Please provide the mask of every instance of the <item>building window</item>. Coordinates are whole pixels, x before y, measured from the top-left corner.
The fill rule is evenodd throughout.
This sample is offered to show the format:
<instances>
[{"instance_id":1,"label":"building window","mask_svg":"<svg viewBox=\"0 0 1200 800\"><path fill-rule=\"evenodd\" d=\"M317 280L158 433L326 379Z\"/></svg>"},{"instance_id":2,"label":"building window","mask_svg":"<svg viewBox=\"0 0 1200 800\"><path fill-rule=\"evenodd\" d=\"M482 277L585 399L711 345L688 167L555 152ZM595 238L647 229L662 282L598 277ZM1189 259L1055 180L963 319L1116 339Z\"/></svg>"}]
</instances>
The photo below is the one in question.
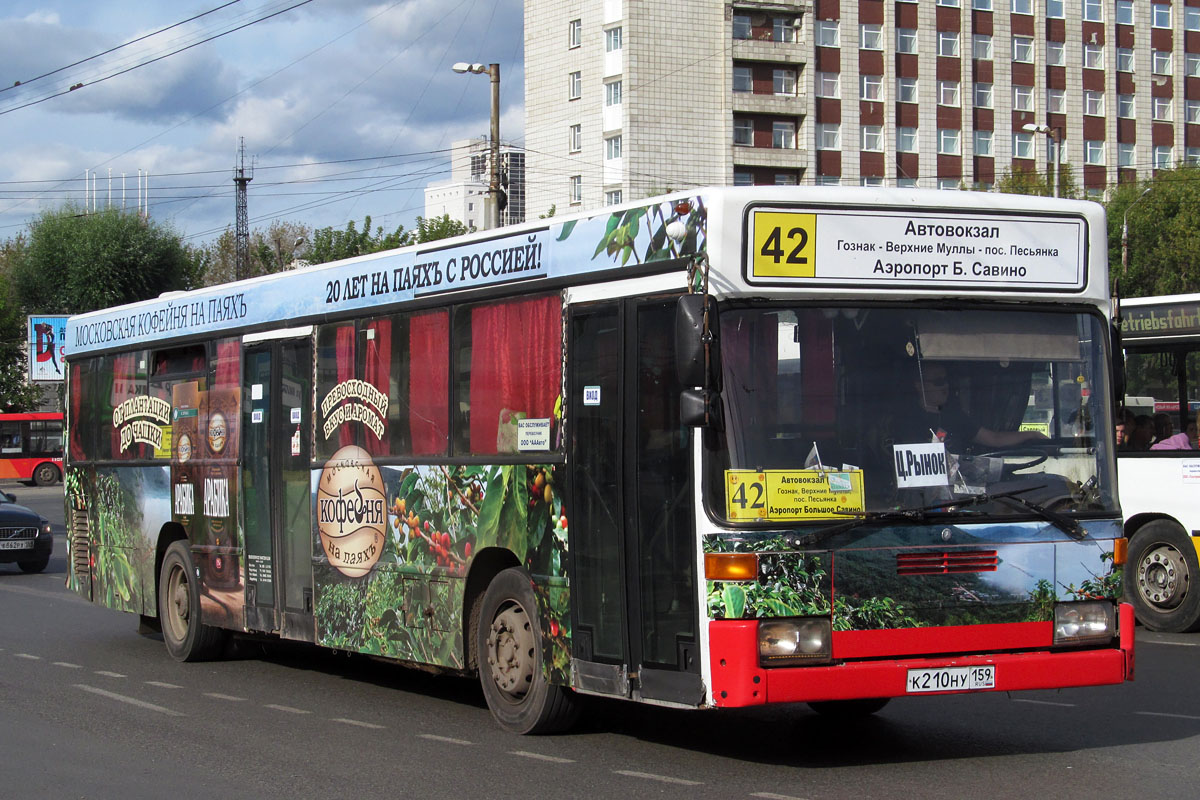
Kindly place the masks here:
<instances>
[{"instance_id":1,"label":"building window","mask_svg":"<svg viewBox=\"0 0 1200 800\"><path fill-rule=\"evenodd\" d=\"M840 47L839 21L835 20L818 20L816 23L816 46Z\"/></svg>"},{"instance_id":2,"label":"building window","mask_svg":"<svg viewBox=\"0 0 1200 800\"><path fill-rule=\"evenodd\" d=\"M1103 45L1093 44L1084 44L1084 52L1083 65L1085 68L1104 69L1104 52Z\"/></svg>"},{"instance_id":3,"label":"building window","mask_svg":"<svg viewBox=\"0 0 1200 800\"><path fill-rule=\"evenodd\" d=\"M940 6L955 7L955 8L960 7L960 0L937 0L936 4Z\"/></svg>"},{"instance_id":4,"label":"building window","mask_svg":"<svg viewBox=\"0 0 1200 800\"><path fill-rule=\"evenodd\" d=\"M1022 133L1013 133L1012 138L1012 150L1013 158L1028 159L1033 159L1033 133L1020 132Z\"/></svg>"},{"instance_id":5,"label":"building window","mask_svg":"<svg viewBox=\"0 0 1200 800\"><path fill-rule=\"evenodd\" d=\"M817 97L830 98L840 98L840 74L828 72L816 72L816 84L815 88Z\"/></svg>"},{"instance_id":6,"label":"building window","mask_svg":"<svg viewBox=\"0 0 1200 800\"><path fill-rule=\"evenodd\" d=\"M1099 116L1104 116L1104 93L1100 91L1089 91L1084 91L1084 115Z\"/></svg>"},{"instance_id":7,"label":"building window","mask_svg":"<svg viewBox=\"0 0 1200 800\"><path fill-rule=\"evenodd\" d=\"M860 127L860 147L862 151L873 152L882 152L884 148L884 138L882 126L876 125L864 125Z\"/></svg>"},{"instance_id":8,"label":"building window","mask_svg":"<svg viewBox=\"0 0 1200 800\"><path fill-rule=\"evenodd\" d=\"M896 48L898 53L905 54L915 54L917 51L917 33L916 29L904 28L896 28Z\"/></svg>"},{"instance_id":9,"label":"building window","mask_svg":"<svg viewBox=\"0 0 1200 800\"><path fill-rule=\"evenodd\" d=\"M606 160L622 159L622 136L619 135L605 139L605 156Z\"/></svg>"},{"instance_id":10,"label":"building window","mask_svg":"<svg viewBox=\"0 0 1200 800\"><path fill-rule=\"evenodd\" d=\"M937 182L937 188L941 190L959 190L961 187L961 183L959 178L939 178Z\"/></svg>"},{"instance_id":11,"label":"building window","mask_svg":"<svg viewBox=\"0 0 1200 800\"><path fill-rule=\"evenodd\" d=\"M622 81L618 80L605 84L605 106L615 106L622 104Z\"/></svg>"},{"instance_id":12,"label":"building window","mask_svg":"<svg viewBox=\"0 0 1200 800\"><path fill-rule=\"evenodd\" d=\"M796 93L796 70L789 68L785 69L773 69L773 89L775 95L790 95L794 96Z\"/></svg>"},{"instance_id":13,"label":"building window","mask_svg":"<svg viewBox=\"0 0 1200 800\"><path fill-rule=\"evenodd\" d=\"M883 101L882 88L883 77L880 75L860 75L860 99L864 101Z\"/></svg>"},{"instance_id":14,"label":"building window","mask_svg":"<svg viewBox=\"0 0 1200 800\"><path fill-rule=\"evenodd\" d=\"M753 185L753 176L750 172L742 170L735 170L733 184L735 186L748 186Z\"/></svg>"},{"instance_id":15,"label":"building window","mask_svg":"<svg viewBox=\"0 0 1200 800\"><path fill-rule=\"evenodd\" d=\"M1105 162L1105 152L1104 148L1105 142L1102 140L1085 140L1085 164L1090 165L1103 165Z\"/></svg>"},{"instance_id":16,"label":"building window","mask_svg":"<svg viewBox=\"0 0 1200 800\"><path fill-rule=\"evenodd\" d=\"M614 52L623 49L623 27L615 27L605 31L605 52Z\"/></svg>"},{"instance_id":17,"label":"building window","mask_svg":"<svg viewBox=\"0 0 1200 800\"><path fill-rule=\"evenodd\" d=\"M816 144L818 150L840 150L840 125L836 123L819 123L817 127L816 136L817 139Z\"/></svg>"},{"instance_id":18,"label":"building window","mask_svg":"<svg viewBox=\"0 0 1200 800\"><path fill-rule=\"evenodd\" d=\"M1171 97L1154 97L1152 100L1152 119L1156 121L1172 121L1173 117L1173 101Z\"/></svg>"},{"instance_id":19,"label":"building window","mask_svg":"<svg viewBox=\"0 0 1200 800\"><path fill-rule=\"evenodd\" d=\"M1171 26L1171 6L1167 4L1152 3L1151 8L1152 12L1151 17L1152 27L1169 29Z\"/></svg>"},{"instance_id":20,"label":"building window","mask_svg":"<svg viewBox=\"0 0 1200 800\"><path fill-rule=\"evenodd\" d=\"M1013 14L1033 15L1033 0L1013 0L1011 8Z\"/></svg>"},{"instance_id":21,"label":"building window","mask_svg":"<svg viewBox=\"0 0 1200 800\"><path fill-rule=\"evenodd\" d=\"M1103 5L1102 0L1083 0L1083 17L1084 21L1103 22Z\"/></svg>"},{"instance_id":22,"label":"building window","mask_svg":"<svg viewBox=\"0 0 1200 800\"><path fill-rule=\"evenodd\" d=\"M1185 31L1200 31L1200 7L1192 6L1184 6L1184 27Z\"/></svg>"},{"instance_id":23,"label":"building window","mask_svg":"<svg viewBox=\"0 0 1200 800\"><path fill-rule=\"evenodd\" d=\"M1059 89L1047 89L1047 113L1065 113L1065 90Z\"/></svg>"},{"instance_id":24,"label":"building window","mask_svg":"<svg viewBox=\"0 0 1200 800\"><path fill-rule=\"evenodd\" d=\"M734 14L732 22L732 34L734 39L743 40L747 40L752 38L752 28L750 16L742 14Z\"/></svg>"},{"instance_id":25,"label":"building window","mask_svg":"<svg viewBox=\"0 0 1200 800\"><path fill-rule=\"evenodd\" d=\"M1123 118L1133 118L1135 114L1135 108L1134 104L1135 96L1132 94L1119 94L1117 98L1118 103L1117 110L1118 117Z\"/></svg>"},{"instance_id":26,"label":"building window","mask_svg":"<svg viewBox=\"0 0 1200 800\"><path fill-rule=\"evenodd\" d=\"M733 141L735 145L748 146L753 146L753 138L754 128L752 120L743 118L735 118L734 122Z\"/></svg>"},{"instance_id":27,"label":"building window","mask_svg":"<svg viewBox=\"0 0 1200 800\"><path fill-rule=\"evenodd\" d=\"M905 103L918 103L918 95L917 78L907 77L897 78L897 101Z\"/></svg>"},{"instance_id":28,"label":"building window","mask_svg":"<svg viewBox=\"0 0 1200 800\"><path fill-rule=\"evenodd\" d=\"M860 49L869 50L882 50L883 39L882 32L882 25L878 24L860 24Z\"/></svg>"},{"instance_id":29,"label":"building window","mask_svg":"<svg viewBox=\"0 0 1200 800\"><path fill-rule=\"evenodd\" d=\"M569 74L569 99L573 100L581 98L581 72L576 71Z\"/></svg>"},{"instance_id":30,"label":"building window","mask_svg":"<svg viewBox=\"0 0 1200 800\"><path fill-rule=\"evenodd\" d=\"M792 18L786 17L774 17L773 22L772 41L790 43L795 41L795 26Z\"/></svg>"},{"instance_id":31,"label":"building window","mask_svg":"<svg viewBox=\"0 0 1200 800\"><path fill-rule=\"evenodd\" d=\"M1162 145L1153 147L1153 164L1155 169L1168 169L1172 167L1173 163L1173 147L1168 145Z\"/></svg>"},{"instance_id":32,"label":"building window","mask_svg":"<svg viewBox=\"0 0 1200 800\"><path fill-rule=\"evenodd\" d=\"M1131 48L1117 48L1116 53L1117 62L1116 67L1117 71L1132 73L1135 69L1135 61L1134 50Z\"/></svg>"},{"instance_id":33,"label":"building window","mask_svg":"<svg viewBox=\"0 0 1200 800\"><path fill-rule=\"evenodd\" d=\"M957 129L938 129L938 153L946 155L960 155L961 130Z\"/></svg>"},{"instance_id":34,"label":"building window","mask_svg":"<svg viewBox=\"0 0 1200 800\"><path fill-rule=\"evenodd\" d=\"M841 180L840 176L828 175L817 175L816 185L821 186L837 186L841 185Z\"/></svg>"},{"instance_id":35,"label":"building window","mask_svg":"<svg viewBox=\"0 0 1200 800\"><path fill-rule=\"evenodd\" d=\"M897 152L910 153L918 152L917 128L913 127L897 127Z\"/></svg>"},{"instance_id":36,"label":"building window","mask_svg":"<svg viewBox=\"0 0 1200 800\"><path fill-rule=\"evenodd\" d=\"M606 191L605 196L606 205L617 205L623 202L623 194L622 190L609 190L611 191Z\"/></svg>"},{"instance_id":37,"label":"building window","mask_svg":"<svg viewBox=\"0 0 1200 800\"><path fill-rule=\"evenodd\" d=\"M1195 166L1200 164L1200 147L1187 147L1185 150L1185 161L1188 165Z\"/></svg>"},{"instance_id":38,"label":"building window","mask_svg":"<svg viewBox=\"0 0 1200 800\"><path fill-rule=\"evenodd\" d=\"M1033 59L1033 39L1029 37L1019 36L1012 36L1012 61L1024 63L1032 63Z\"/></svg>"},{"instance_id":39,"label":"building window","mask_svg":"<svg viewBox=\"0 0 1200 800\"><path fill-rule=\"evenodd\" d=\"M993 84L980 82L974 84L974 106L978 108L983 108L988 109L993 108Z\"/></svg>"},{"instance_id":40,"label":"building window","mask_svg":"<svg viewBox=\"0 0 1200 800\"><path fill-rule=\"evenodd\" d=\"M1117 150L1118 167L1135 167L1135 145L1131 143L1118 143Z\"/></svg>"},{"instance_id":41,"label":"building window","mask_svg":"<svg viewBox=\"0 0 1200 800\"><path fill-rule=\"evenodd\" d=\"M898 188L917 188L918 183L916 178L908 177L898 177L896 184Z\"/></svg>"},{"instance_id":42,"label":"building window","mask_svg":"<svg viewBox=\"0 0 1200 800\"><path fill-rule=\"evenodd\" d=\"M992 0L972 0L971 6L973 10L982 11L992 11L993 9Z\"/></svg>"},{"instance_id":43,"label":"building window","mask_svg":"<svg viewBox=\"0 0 1200 800\"><path fill-rule=\"evenodd\" d=\"M1014 111L1019 111L1030 112L1034 110L1033 95L1033 87L1027 86L1014 85L1012 88L1012 101Z\"/></svg>"},{"instance_id":44,"label":"building window","mask_svg":"<svg viewBox=\"0 0 1200 800\"><path fill-rule=\"evenodd\" d=\"M1065 42L1047 41L1047 64L1050 66L1065 66Z\"/></svg>"},{"instance_id":45,"label":"building window","mask_svg":"<svg viewBox=\"0 0 1200 800\"><path fill-rule=\"evenodd\" d=\"M582 141L581 124L575 124L570 126L569 131L569 152L579 152L582 148Z\"/></svg>"},{"instance_id":46,"label":"building window","mask_svg":"<svg viewBox=\"0 0 1200 800\"><path fill-rule=\"evenodd\" d=\"M1200 100L1185 100L1185 121L1189 124L1200 124Z\"/></svg>"},{"instance_id":47,"label":"building window","mask_svg":"<svg viewBox=\"0 0 1200 800\"><path fill-rule=\"evenodd\" d=\"M774 178L774 185L779 186L794 186L798 184L798 180L797 175L793 172L786 172L782 173L775 173Z\"/></svg>"},{"instance_id":48,"label":"building window","mask_svg":"<svg viewBox=\"0 0 1200 800\"><path fill-rule=\"evenodd\" d=\"M993 136L994 132L989 130L976 130L974 133L974 152L975 156L984 157L991 157L993 154Z\"/></svg>"},{"instance_id":49,"label":"building window","mask_svg":"<svg viewBox=\"0 0 1200 800\"><path fill-rule=\"evenodd\" d=\"M795 149L795 121L777 121L772 121L772 148L779 149Z\"/></svg>"},{"instance_id":50,"label":"building window","mask_svg":"<svg viewBox=\"0 0 1200 800\"><path fill-rule=\"evenodd\" d=\"M733 66L733 92L752 92L753 88L753 83L752 68L745 66Z\"/></svg>"},{"instance_id":51,"label":"building window","mask_svg":"<svg viewBox=\"0 0 1200 800\"><path fill-rule=\"evenodd\" d=\"M877 188L883 187L883 178L879 176L860 176L859 183L860 187Z\"/></svg>"},{"instance_id":52,"label":"building window","mask_svg":"<svg viewBox=\"0 0 1200 800\"><path fill-rule=\"evenodd\" d=\"M1133 0L1116 0L1115 7L1116 24L1134 25L1134 5Z\"/></svg>"},{"instance_id":53,"label":"building window","mask_svg":"<svg viewBox=\"0 0 1200 800\"><path fill-rule=\"evenodd\" d=\"M1172 53L1168 51L1152 50L1152 73L1159 75L1172 75Z\"/></svg>"},{"instance_id":54,"label":"building window","mask_svg":"<svg viewBox=\"0 0 1200 800\"><path fill-rule=\"evenodd\" d=\"M959 34L955 31L939 31L937 35L937 52L939 57L952 57L957 58L959 55Z\"/></svg>"},{"instance_id":55,"label":"building window","mask_svg":"<svg viewBox=\"0 0 1200 800\"><path fill-rule=\"evenodd\" d=\"M974 34L972 42L972 55L975 60L982 60L989 61L993 59L992 35Z\"/></svg>"},{"instance_id":56,"label":"building window","mask_svg":"<svg viewBox=\"0 0 1200 800\"><path fill-rule=\"evenodd\" d=\"M956 107L960 105L959 94L959 81L938 81L938 104L944 106L949 106Z\"/></svg>"},{"instance_id":57,"label":"building window","mask_svg":"<svg viewBox=\"0 0 1200 800\"><path fill-rule=\"evenodd\" d=\"M1200 53L1185 53L1185 73L1187 77L1200 77Z\"/></svg>"},{"instance_id":58,"label":"building window","mask_svg":"<svg viewBox=\"0 0 1200 800\"><path fill-rule=\"evenodd\" d=\"M581 176L577 175L569 177L569 199L571 203L582 203L582 180Z\"/></svg>"},{"instance_id":59,"label":"building window","mask_svg":"<svg viewBox=\"0 0 1200 800\"><path fill-rule=\"evenodd\" d=\"M581 44L581 20L577 19L570 21L568 26L569 30L568 36L569 48L578 48Z\"/></svg>"},{"instance_id":60,"label":"building window","mask_svg":"<svg viewBox=\"0 0 1200 800\"><path fill-rule=\"evenodd\" d=\"M1058 19L1064 18L1064 0L1045 0L1046 18L1051 19L1051 18Z\"/></svg>"}]
</instances>

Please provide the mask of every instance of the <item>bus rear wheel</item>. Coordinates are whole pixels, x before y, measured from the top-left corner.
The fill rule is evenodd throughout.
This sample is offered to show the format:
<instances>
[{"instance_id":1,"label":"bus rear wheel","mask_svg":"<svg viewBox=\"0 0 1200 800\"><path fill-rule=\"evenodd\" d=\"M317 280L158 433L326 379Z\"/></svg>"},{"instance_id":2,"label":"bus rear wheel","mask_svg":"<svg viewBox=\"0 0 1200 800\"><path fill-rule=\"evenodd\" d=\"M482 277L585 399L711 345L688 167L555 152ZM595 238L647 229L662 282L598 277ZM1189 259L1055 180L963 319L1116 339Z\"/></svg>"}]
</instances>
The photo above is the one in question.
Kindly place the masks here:
<instances>
[{"instance_id":1,"label":"bus rear wheel","mask_svg":"<svg viewBox=\"0 0 1200 800\"><path fill-rule=\"evenodd\" d=\"M1197 551L1191 540L1179 526L1170 520L1155 520L1143 526L1133 535L1122 577L1126 598L1134 607L1137 619L1149 630L1167 632L1184 632L1200 630L1200 568L1197 561Z\"/></svg>"},{"instance_id":2,"label":"bus rear wheel","mask_svg":"<svg viewBox=\"0 0 1200 800\"><path fill-rule=\"evenodd\" d=\"M57 483L60 477L59 471L56 466L50 463L42 463L34 471L32 477L34 484L38 486L48 486Z\"/></svg>"},{"instance_id":3,"label":"bus rear wheel","mask_svg":"<svg viewBox=\"0 0 1200 800\"><path fill-rule=\"evenodd\" d=\"M517 734L533 734L559 732L570 726L578 716L576 697L569 689L548 682L542 653L542 639L531 578L523 569L511 568L499 573L491 582L484 596L476 638L480 679L484 695L492 715L503 728Z\"/></svg>"},{"instance_id":4,"label":"bus rear wheel","mask_svg":"<svg viewBox=\"0 0 1200 800\"><path fill-rule=\"evenodd\" d=\"M165 553L160 571L158 606L164 642L170 655L179 662L208 660L219 656L225 643L225 630L201 623L200 593L195 567L186 539L171 544Z\"/></svg>"}]
</instances>

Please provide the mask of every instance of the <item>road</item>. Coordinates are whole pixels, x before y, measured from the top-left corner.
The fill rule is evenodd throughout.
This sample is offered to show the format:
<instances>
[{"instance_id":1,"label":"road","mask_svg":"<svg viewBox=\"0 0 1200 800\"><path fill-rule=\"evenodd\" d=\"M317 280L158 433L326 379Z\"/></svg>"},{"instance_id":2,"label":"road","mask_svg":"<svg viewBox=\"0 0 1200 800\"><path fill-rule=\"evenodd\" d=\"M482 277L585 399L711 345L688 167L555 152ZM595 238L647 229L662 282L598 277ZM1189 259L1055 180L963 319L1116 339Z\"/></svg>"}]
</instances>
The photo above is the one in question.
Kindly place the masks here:
<instances>
[{"instance_id":1,"label":"road","mask_svg":"<svg viewBox=\"0 0 1200 800\"><path fill-rule=\"evenodd\" d=\"M1048 693L986 694L898 699L873 719L835 725L801 707L729 712L686 712L608 701L589 702L581 725L567 735L517 738L494 727L476 684L297 645L243 645L236 657L218 662L181 665L168 657L159 637L138 635L135 617L89 605L65 590L61 487L34 489L5 487L52 519L59 537L50 567L41 575L22 575L15 565L0 565L0 798L160 798L172 792L190 797L551 798L652 796L678 798L1004 798L1189 797L1200 784L1200 636L1138 633L1137 680L1131 684Z\"/></svg>"}]
</instances>

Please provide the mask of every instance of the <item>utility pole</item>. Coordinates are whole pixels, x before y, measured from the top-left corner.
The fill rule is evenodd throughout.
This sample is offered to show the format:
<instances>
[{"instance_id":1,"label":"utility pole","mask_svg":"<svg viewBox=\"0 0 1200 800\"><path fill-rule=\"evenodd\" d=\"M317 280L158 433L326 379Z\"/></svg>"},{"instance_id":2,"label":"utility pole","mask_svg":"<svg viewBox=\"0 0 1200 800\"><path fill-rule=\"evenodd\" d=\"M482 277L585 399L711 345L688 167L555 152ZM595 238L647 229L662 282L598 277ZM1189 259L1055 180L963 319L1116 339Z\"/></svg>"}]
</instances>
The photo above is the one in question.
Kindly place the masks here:
<instances>
[{"instance_id":1,"label":"utility pole","mask_svg":"<svg viewBox=\"0 0 1200 800\"><path fill-rule=\"evenodd\" d=\"M249 237L247 198L247 185L253 178L253 165L247 170L245 162L244 137L240 137L239 142L238 162L234 171L236 216L235 243L236 253L235 278L239 280L245 276L248 265Z\"/></svg>"}]
</instances>

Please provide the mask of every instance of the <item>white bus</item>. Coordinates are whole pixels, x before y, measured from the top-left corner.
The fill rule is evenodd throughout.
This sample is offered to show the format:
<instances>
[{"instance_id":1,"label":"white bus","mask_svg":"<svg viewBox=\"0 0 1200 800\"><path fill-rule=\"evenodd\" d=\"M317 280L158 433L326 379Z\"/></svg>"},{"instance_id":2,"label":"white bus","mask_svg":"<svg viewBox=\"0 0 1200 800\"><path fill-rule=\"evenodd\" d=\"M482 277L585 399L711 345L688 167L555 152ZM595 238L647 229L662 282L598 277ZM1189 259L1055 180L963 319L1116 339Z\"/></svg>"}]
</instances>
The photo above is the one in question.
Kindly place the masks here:
<instances>
[{"instance_id":1,"label":"white bus","mask_svg":"<svg viewBox=\"0 0 1200 800\"><path fill-rule=\"evenodd\" d=\"M1178 632L1200 630L1200 572L1197 555L1200 550L1200 452L1197 448L1195 423L1200 407L1200 294L1122 299L1119 309L1125 358L1125 433L1128 441L1119 451L1119 493L1130 550L1124 573L1125 592L1142 624L1153 630Z\"/></svg>"}]
</instances>

